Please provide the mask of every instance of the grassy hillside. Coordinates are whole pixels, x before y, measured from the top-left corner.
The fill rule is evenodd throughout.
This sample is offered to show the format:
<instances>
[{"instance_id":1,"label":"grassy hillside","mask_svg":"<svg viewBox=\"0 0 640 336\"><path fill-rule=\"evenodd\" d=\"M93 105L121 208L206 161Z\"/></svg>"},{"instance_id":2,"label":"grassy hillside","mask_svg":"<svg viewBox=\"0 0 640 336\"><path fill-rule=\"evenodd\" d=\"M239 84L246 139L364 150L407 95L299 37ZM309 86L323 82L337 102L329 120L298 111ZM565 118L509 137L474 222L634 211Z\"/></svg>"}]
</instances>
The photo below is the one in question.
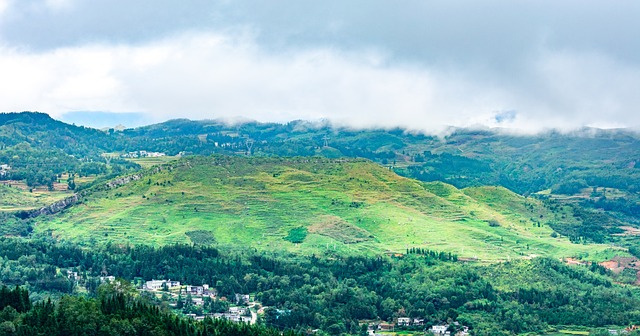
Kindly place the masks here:
<instances>
[{"instance_id":1,"label":"grassy hillside","mask_svg":"<svg viewBox=\"0 0 640 336\"><path fill-rule=\"evenodd\" d=\"M22 181L31 186L51 186L58 175L71 171L82 176L114 176L137 170L139 165L112 157L123 153L142 150L164 152L170 155L184 154L207 155L244 155L249 151L255 156L307 156L366 158L394 169L398 174L427 182L442 181L460 188L490 185L502 186L523 195L535 194L609 214L635 226L640 226L640 141L639 133L629 130L601 130L587 128L568 133L546 132L535 135L517 135L504 130L451 129L448 135L432 136L401 129L374 129L356 130L319 122L295 121L284 124L250 122L233 124L212 120L194 121L181 119L124 131L106 133L57 121L42 113L0 113L0 163L12 166L0 179ZM110 153L109 160L100 155Z\"/></svg>"},{"instance_id":2,"label":"grassy hillside","mask_svg":"<svg viewBox=\"0 0 640 336\"><path fill-rule=\"evenodd\" d=\"M422 247L455 253L461 256L492 260L539 255L574 256L605 251L605 246L572 244L563 237L552 238L552 230L539 220L551 214L538 201L521 197L503 188L483 187L460 190L441 182L425 183L401 177L385 168L366 160L332 160L316 158L295 158L192 157L164 165L162 169L139 180L115 189L94 192L79 204L54 217L40 217L36 233L85 242L102 241L160 244L179 242L211 243L261 249L281 249L304 252L320 252L326 250L368 252L404 252L407 247Z\"/></svg>"},{"instance_id":3,"label":"grassy hillside","mask_svg":"<svg viewBox=\"0 0 640 336\"><path fill-rule=\"evenodd\" d=\"M426 181L442 181L461 187L484 185L500 185L524 195L548 189L556 191L572 191L571 186L618 188L636 193L640 188L640 164L636 164L640 159L640 138L636 132L622 129L604 130L587 128L567 133L551 131L533 135L518 135L499 129L484 130L462 129L451 129L449 134L440 136L427 135L402 129L373 129L357 130L320 123L298 121L282 124L251 122L231 125L220 121L210 120L195 121L181 119L125 131L115 137L123 147L135 150L143 145L151 150L176 154L181 151L207 155L212 153L229 154L245 153L250 149L246 145L247 141L253 141L250 151L256 155L350 157L363 157L393 167L403 175Z\"/></svg>"},{"instance_id":4,"label":"grassy hillside","mask_svg":"<svg viewBox=\"0 0 640 336\"><path fill-rule=\"evenodd\" d=\"M72 193L63 191L49 191L44 188L37 189L30 192L24 190L15 185L11 187L0 183L0 212L28 210L33 209L40 208L48 205L63 198L68 197Z\"/></svg>"}]
</instances>

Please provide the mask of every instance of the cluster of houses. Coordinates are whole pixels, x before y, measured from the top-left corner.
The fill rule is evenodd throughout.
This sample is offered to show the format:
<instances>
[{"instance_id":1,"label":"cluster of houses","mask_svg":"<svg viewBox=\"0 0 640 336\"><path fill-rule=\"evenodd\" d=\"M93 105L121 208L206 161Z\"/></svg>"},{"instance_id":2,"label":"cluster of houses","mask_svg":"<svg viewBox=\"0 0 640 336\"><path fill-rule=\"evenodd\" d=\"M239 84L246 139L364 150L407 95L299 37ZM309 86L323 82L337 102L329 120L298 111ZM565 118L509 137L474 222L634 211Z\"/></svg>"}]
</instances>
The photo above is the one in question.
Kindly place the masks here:
<instances>
[{"instance_id":1,"label":"cluster of houses","mask_svg":"<svg viewBox=\"0 0 640 336\"><path fill-rule=\"evenodd\" d=\"M10 169L11 171L11 167L7 164L0 164L0 176L5 176Z\"/></svg>"},{"instance_id":2,"label":"cluster of houses","mask_svg":"<svg viewBox=\"0 0 640 336\"><path fill-rule=\"evenodd\" d=\"M67 275L68 279L70 279L77 282L78 281L79 281L81 277L80 276L77 271L67 270Z\"/></svg>"},{"instance_id":3,"label":"cluster of houses","mask_svg":"<svg viewBox=\"0 0 640 336\"><path fill-rule=\"evenodd\" d=\"M420 326L424 325L424 319L418 318L410 319L412 318L406 317L399 317L397 320L397 325L406 327L411 326Z\"/></svg>"},{"instance_id":4,"label":"cluster of houses","mask_svg":"<svg viewBox=\"0 0 640 336\"><path fill-rule=\"evenodd\" d=\"M425 320L420 318L398 317L396 323L385 323L387 322L369 324L368 330L368 334L372 336L381 335L385 332L390 332L395 331L396 328L419 327L425 325ZM447 324L440 324L432 326L426 330L430 334L438 336L466 336L470 335L469 328L466 326L462 326L457 322L453 322L454 328L450 328L451 325ZM458 330L456 332L452 333L450 329Z\"/></svg>"},{"instance_id":5,"label":"cluster of houses","mask_svg":"<svg viewBox=\"0 0 640 336\"><path fill-rule=\"evenodd\" d=\"M217 297L217 291L205 283L201 286L187 285L182 285L179 281L165 280L151 280L144 283L142 290L153 291L169 291L173 288L180 287L180 293L191 296L191 302L196 306L203 306L205 297L213 299ZM197 320L202 320L207 317L216 318L223 318L233 322L251 323L255 322L249 309L244 307L229 307L228 311L224 313L214 313L202 315L190 314L186 315ZM248 304L250 300L249 295L241 294L235 294L235 302L239 304Z\"/></svg>"},{"instance_id":6,"label":"cluster of houses","mask_svg":"<svg viewBox=\"0 0 640 336\"><path fill-rule=\"evenodd\" d=\"M206 284L200 286L188 285L183 285L179 281L165 280L157 280L153 279L143 284L141 290L166 292L175 291L178 287L181 294L188 295L191 297L191 302L196 306L200 306L204 305L204 298L207 297L213 299L217 297L217 291ZM211 313L202 315L190 314L186 315L197 320L202 320L208 317L215 318L220 318L239 323L255 323L255 313L253 313L246 307L233 306L229 308L227 312L221 313ZM378 322L369 324L368 330L368 334L372 336L383 335L378 332L384 332L395 331L396 328L404 329L410 327L418 327L425 326L425 319L421 318L398 317L395 323ZM458 322L453 322L453 325L447 324L442 324L434 325L426 330L429 333L438 336L466 336L470 335L468 326L461 326ZM245 294L236 294L234 298L234 302L240 305L247 305L250 301L250 296ZM77 281L80 277L77 271L67 270L67 278ZM116 280L114 276L104 275L100 277L101 282L112 282ZM617 332L609 331L613 335L618 334ZM456 330L453 334L450 330ZM638 327L633 326L634 330Z\"/></svg>"},{"instance_id":7,"label":"cluster of houses","mask_svg":"<svg viewBox=\"0 0 640 336\"><path fill-rule=\"evenodd\" d=\"M180 281L174 281L170 280L153 280L145 282L142 289L152 291L168 291L172 288L181 287L181 292L184 292L185 295L188 294L192 296L193 303L197 305L202 305L204 301L203 300L204 297L214 298L218 295L215 289L209 287L209 285L205 284L201 286L185 285L183 290Z\"/></svg>"},{"instance_id":8,"label":"cluster of houses","mask_svg":"<svg viewBox=\"0 0 640 336\"><path fill-rule=\"evenodd\" d=\"M452 334L449 330L451 325L447 324L443 324L445 325L435 325L431 327L428 331L437 336L451 336ZM452 335L457 336L468 336L469 334L469 328L465 326L461 326L457 323L459 322L454 322L454 324L459 331Z\"/></svg>"},{"instance_id":9,"label":"cluster of houses","mask_svg":"<svg viewBox=\"0 0 640 336\"><path fill-rule=\"evenodd\" d=\"M207 315L213 318L220 318L239 323L246 323L250 324L253 323L252 319L252 315L248 308L240 307L230 307L228 312L224 313L217 313ZM199 317L197 315L195 319L204 319L206 316Z\"/></svg>"},{"instance_id":10,"label":"cluster of houses","mask_svg":"<svg viewBox=\"0 0 640 336\"><path fill-rule=\"evenodd\" d=\"M138 151L135 151L126 153L121 155L122 158L134 158L153 157L159 157L166 156L166 154L161 152L154 152L142 150Z\"/></svg>"},{"instance_id":11,"label":"cluster of houses","mask_svg":"<svg viewBox=\"0 0 640 336\"><path fill-rule=\"evenodd\" d=\"M174 287L178 287L181 285L179 281L163 280L153 280L147 282L143 285L143 289L155 291L156 290L167 290Z\"/></svg>"},{"instance_id":12,"label":"cluster of houses","mask_svg":"<svg viewBox=\"0 0 640 336\"><path fill-rule=\"evenodd\" d=\"M81 280L82 276L76 271L69 269L70 270L66 270L66 272L67 278L75 282L77 282ZM114 276L103 275L99 277L101 283L109 282L113 282L116 280L115 276Z\"/></svg>"}]
</instances>

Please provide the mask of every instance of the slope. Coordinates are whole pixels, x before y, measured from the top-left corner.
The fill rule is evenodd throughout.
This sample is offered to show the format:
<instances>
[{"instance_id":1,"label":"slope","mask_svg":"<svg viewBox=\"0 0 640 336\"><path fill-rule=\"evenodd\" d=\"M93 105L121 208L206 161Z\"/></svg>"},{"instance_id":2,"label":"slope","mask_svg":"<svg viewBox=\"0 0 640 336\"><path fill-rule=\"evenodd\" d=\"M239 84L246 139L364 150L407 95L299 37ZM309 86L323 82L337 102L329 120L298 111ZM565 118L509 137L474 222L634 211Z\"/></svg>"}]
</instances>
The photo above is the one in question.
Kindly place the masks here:
<instances>
[{"instance_id":1,"label":"slope","mask_svg":"<svg viewBox=\"0 0 640 336\"><path fill-rule=\"evenodd\" d=\"M25 191L16 187L13 187L0 183L0 212L12 212L24 210L28 210L43 207L70 195L64 192L43 192L38 190L31 192Z\"/></svg>"},{"instance_id":2,"label":"slope","mask_svg":"<svg viewBox=\"0 0 640 336\"><path fill-rule=\"evenodd\" d=\"M428 184L398 176L390 170L364 159L334 160L319 158L252 158L216 156L212 157L190 157L147 171L136 180L116 188L97 187L78 204L55 216L38 218L36 233L93 244L99 242L167 244L177 242L210 243L268 250L277 249L314 253L328 250L346 252L404 252L406 248L421 247L455 253L461 256L492 260L538 255L575 256L604 250L605 246L571 244L567 239L551 237L553 231L547 226L538 224L537 217L551 215L538 201L521 197L503 188L479 188L463 190L438 182Z\"/></svg>"}]
</instances>

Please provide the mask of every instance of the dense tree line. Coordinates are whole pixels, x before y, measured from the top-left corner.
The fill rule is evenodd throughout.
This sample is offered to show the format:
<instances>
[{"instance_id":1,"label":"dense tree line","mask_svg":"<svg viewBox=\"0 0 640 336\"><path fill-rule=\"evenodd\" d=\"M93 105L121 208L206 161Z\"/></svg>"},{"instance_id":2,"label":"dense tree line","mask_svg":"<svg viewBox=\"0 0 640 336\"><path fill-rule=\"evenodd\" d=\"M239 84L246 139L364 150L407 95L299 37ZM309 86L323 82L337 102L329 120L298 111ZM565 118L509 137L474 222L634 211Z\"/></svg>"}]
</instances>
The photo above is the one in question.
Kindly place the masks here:
<instances>
[{"instance_id":1,"label":"dense tree line","mask_svg":"<svg viewBox=\"0 0 640 336\"><path fill-rule=\"evenodd\" d=\"M178 316L149 303L142 299L137 299L120 291L111 289L98 298L89 298L70 296L65 296L55 303L48 299L31 305L27 290L17 287L11 291L4 286L0 291L0 335L14 335L25 336L44 335L48 336L101 335L130 335L221 336L225 335L292 336L297 335L292 331L287 331L283 334L280 330L261 326L234 323L224 320L205 319L201 322Z\"/></svg>"},{"instance_id":2,"label":"dense tree line","mask_svg":"<svg viewBox=\"0 0 640 336\"><path fill-rule=\"evenodd\" d=\"M224 252L212 247L179 245L161 247L109 245L88 250L72 244L0 238L0 256L7 271L0 272L0 282L13 285L23 283L35 291L61 292L65 290L44 287L28 279L29 268L34 269L38 277L54 274L56 268L78 271L82 278L80 282L94 295L100 296L96 277L104 273L126 279L171 279L194 285L209 284L217 289L220 296L231 298L237 293L252 294L268 308L263 321L269 325L284 329L318 328L330 334L360 333L360 320L377 319L392 321L398 317L424 318L427 325L456 320L471 327L476 335L497 335L503 333L540 332L554 325L578 324L591 327L640 323L640 292L613 284L607 272L597 267L567 266L556 260L542 258L485 266L455 262L455 256L417 249L402 257L293 256L251 251ZM87 300L69 298L65 300Z\"/></svg>"}]
</instances>

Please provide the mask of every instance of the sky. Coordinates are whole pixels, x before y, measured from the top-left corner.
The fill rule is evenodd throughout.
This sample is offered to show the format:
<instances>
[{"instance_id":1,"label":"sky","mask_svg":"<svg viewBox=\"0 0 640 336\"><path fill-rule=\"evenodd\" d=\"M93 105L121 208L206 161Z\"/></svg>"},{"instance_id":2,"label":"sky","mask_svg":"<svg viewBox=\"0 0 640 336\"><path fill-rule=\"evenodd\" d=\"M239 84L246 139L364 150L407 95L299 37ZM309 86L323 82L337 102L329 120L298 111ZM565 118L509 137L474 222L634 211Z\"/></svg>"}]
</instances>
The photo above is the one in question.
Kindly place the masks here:
<instances>
[{"instance_id":1,"label":"sky","mask_svg":"<svg viewBox=\"0 0 640 336\"><path fill-rule=\"evenodd\" d=\"M379 0L323 1L299 0L147 0L0 0L0 111L42 111L56 118L96 112L102 117L114 112L150 123L175 118L204 119L249 119L261 121L324 120L351 127L402 127L433 133L449 127L501 127L527 132L553 129L640 127L640 0L597 1L593 0L536 1L418 0L383 1Z\"/></svg>"}]
</instances>

